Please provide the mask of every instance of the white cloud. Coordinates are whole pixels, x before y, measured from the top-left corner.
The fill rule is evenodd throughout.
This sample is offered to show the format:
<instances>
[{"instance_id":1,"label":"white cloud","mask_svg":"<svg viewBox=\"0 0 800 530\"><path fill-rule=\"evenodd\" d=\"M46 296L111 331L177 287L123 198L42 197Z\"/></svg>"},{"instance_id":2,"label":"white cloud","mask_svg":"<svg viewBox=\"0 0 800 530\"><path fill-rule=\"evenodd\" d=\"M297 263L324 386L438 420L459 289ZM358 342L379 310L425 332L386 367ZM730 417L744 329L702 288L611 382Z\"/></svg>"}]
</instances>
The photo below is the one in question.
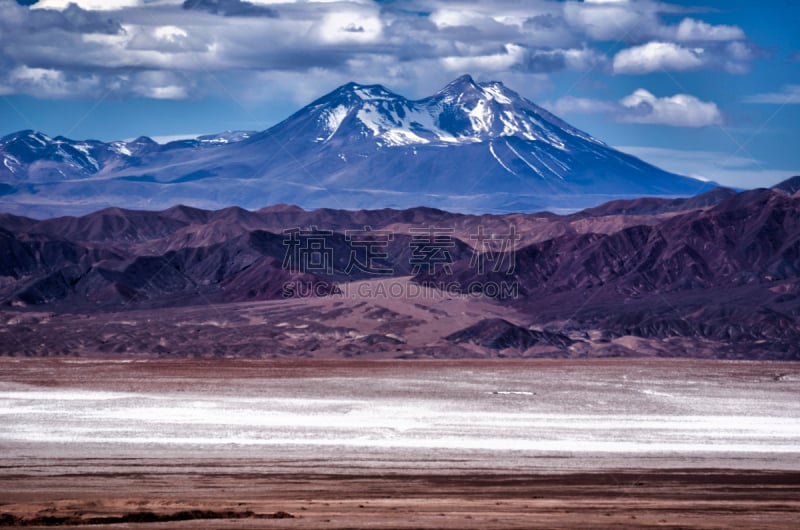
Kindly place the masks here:
<instances>
[{"instance_id":1,"label":"white cloud","mask_svg":"<svg viewBox=\"0 0 800 530\"><path fill-rule=\"evenodd\" d=\"M765 93L752 95L744 98L744 102L748 103L767 104L777 104L781 105L788 104L800 104L800 85L785 85L780 92Z\"/></svg>"},{"instance_id":2,"label":"white cloud","mask_svg":"<svg viewBox=\"0 0 800 530\"><path fill-rule=\"evenodd\" d=\"M725 48L728 55L735 61L750 61L756 56L750 46L743 42L736 41L728 44Z\"/></svg>"},{"instance_id":3,"label":"white cloud","mask_svg":"<svg viewBox=\"0 0 800 530\"><path fill-rule=\"evenodd\" d=\"M62 10L67 8L70 3L76 4L83 9L90 10L115 10L130 7L134 7L142 3L138 0L40 0L32 6L35 9L51 9Z\"/></svg>"},{"instance_id":4,"label":"white cloud","mask_svg":"<svg viewBox=\"0 0 800 530\"><path fill-rule=\"evenodd\" d=\"M450 9L444 8L435 10L430 16L430 20L440 28L476 25L482 23L486 18L484 14L472 11L459 9Z\"/></svg>"},{"instance_id":5,"label":"white cloud","mask_svg":"<svg viewBox=\"0 0 800 530\"><path fill-rule=\"evenodd\" d=\"M618 117L622 122L666 125L695 128L721 124L723 120L722 115L715 103L711 102L704 102L693 96L685 94L679 94L669 97L658 98L648 91L643 89L638 89L632 94L619 101L625 112Z\"/></svg>"},{"instance_id":6,"label":"white cloud","mask_svg":"<svg viewBox=\"0 0 800 530\"><path fill-rule=\"evenodd\" d=\"M166 99L177 100L184 99L188 96L186 88L174 85L169 85L167 86L149 86L140 92L143 96L154 99Z\"/></svg>"},{"instance_id":7,"label":"white cloud","mask_svg":"<svg viewBox=\"0 0 800 530\"><path fill-rule=\"evenodd\" d=\"M676 32L676 38L680 41L719 41L738 40L746 38L743 30L737 26L723 25L713 25L691 18L685 18L679 25Z\"/></svg>"},{"instance_id":8,"label":"white cloud","mask_svg":"<svg viewBox=\"0 0 800 530\"><path fill-rule=\"evenodd\" d=\"M134 93L141 96L154 99L162 99L177 100L186 99L189 95L189 88L185 80L176 74L162 71L147 71L135 74L130 82Z\"/></svg>"},{"instance_id":9,"label":"white cloud","mask_svg":"<svg viewBox=\"0 0 800 530\"><path fill-rule=\"evenodd\" d=\"M668 24L664 18L665 14L677 15L691 10L671 4L647 0L584 0L583 2L567 1L564 5L564 18L573 29L595 40L624 42L631 44L640 44L648 41L685 42L717 42L747 39L745 33L740 27L731 25L714 25L698 19L688 17L675 24Z\"/></svg>"},{"instance_id":10,"label":"white cloud","mask_svg":"<svg viewBox=\"0 0 800 530\"><path fill-rule=\"evenodd\" d=\"M499 72L511 69L515 65L520 64L523 60L525 56L525 50L521 46L514 44L506 44L504 53L479 56L462 56L446 57L441 60L444 67L450 71L461 72L477 71L490 72Z\"/></svg>"},{"instance_id":11,"label":"white cloud","mask_svg":"<svg viewBox=\"0 0 800 530\"><path fill-rule=\"evenodd\" d=\"M353 44L378 42L382 36L382 22L376 10L368 9L350 9L352 10L333 11L326 13L318 22L312 31L321 42L329 44Z\"/></svg>"},{"instance_id":12,"label":"white cloud","mask_svg":"<svg viewBox=\"0 0 800 530\"><path fill-rule=\"evenodd\" d=\"M626 41L637 28L642 29L643 25L657 24L657 20L653 12L634 9L626 2L595 1L586 3L567 2L564 6L564 16L569 25L595 39L603 41L613 40L618 41Z\"/></svg>"},{"instance_id":13,"label":"white cloud","mask_svg":"<svg viewBox=\"0 0 800 530\"><path fill-rule=\"evenodd\" d=\"M573 114L615 113L618 109L618 105L613 102L596 99L567 96L552 102L547 102L542 105L558 116Z\"/></svg>"},{"instance_id":14,"label":"white cloud","mask_svg":"<svg viewBox=\"0 0 800 530\"><path fill-rule=\"evenodd\" d=\"M8 77L11 85L18 89L23 87L26 92L37 97L52 98L56 99L69 97L79 94L84 94L89 90L96 89L100 84L99 76L89 75L68 75L59 70L47 68L31 68L24 65L11 70Z\"/></svg>"},{"instance_id":15,"label":"white cloud","mask_svg":"<svg viewBox=\"0 0 800 530\"><path fill-rule=\"evenodd\" d=\"M559 50L563 55L566 67L571 70L583 71L596 66L604 65L607 61L606 56L591 49L585 48L581 49L573 49Z\"/></svg>"},{"instance_id":16,"label":"white cloud","mask_svg":"<svg viewBox=\"0 0 800 530\"><path fill-rule=\"evenodd\" d=\"M166 26L161 26L157 27L153 30L153 34L157 39L172 42L188 37L188 33L182 28L172 25L168 25Z\"/></svg>"},{"instance_id":17,"label":"white cloud","mask_svg":"<svg viewBox=\"0 0 800 530\"><path fill-rule=\"evenodd\" d=\"M613 61L613 69L615 73L644 74L656 71L680 71L697 69L703 66L705 62L703 48L688 49L672 42L651 42L646 44L625 49L617 53Z\"/></svg>"},{"instance_id":18,"label":"white cloud","mask_svg":"<svg viewBox=\"0 0 800 530\"><path fill-rule=\"evenodd\" d=\"M693 96L685 94L679 94L668 97L658 98L650 92L641 88L617 102L598 99L567 96L543 105L557 115L582 114L606 114L615 121L623 123L632 123L662 125L678 127L696 128L722 124L723 120L722 114L714 102L704 102Z\"/></svg>"}]
</instances>

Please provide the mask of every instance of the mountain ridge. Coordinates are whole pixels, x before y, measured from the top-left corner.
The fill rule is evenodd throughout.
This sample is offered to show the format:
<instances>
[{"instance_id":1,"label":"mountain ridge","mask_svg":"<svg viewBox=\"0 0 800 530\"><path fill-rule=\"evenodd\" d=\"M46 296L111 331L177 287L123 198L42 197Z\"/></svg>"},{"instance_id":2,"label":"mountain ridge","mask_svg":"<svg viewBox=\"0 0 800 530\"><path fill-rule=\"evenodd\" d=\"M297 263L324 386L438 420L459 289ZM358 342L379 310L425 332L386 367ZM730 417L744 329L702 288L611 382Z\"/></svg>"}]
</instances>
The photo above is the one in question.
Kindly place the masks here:
<instances>
[{"instance_id":1,"label":"mountain ridge","mask_svg":"<svg viewBox=\"0 0 800 530\"><path fill-rule=\"evenodd\" d=\"M252 210L265 204L286 203L311 208L327 206L348 209L427 206L472 213L551 210L574 211L614 199L651 195L690 196L714 188L714 184L672 174L618 151L574 127L497 81L479 83L464 75L429 97L412 101L381 86L348 83L313 101L276 125L260 132L234 131L160 144L145 136L129 142L77 141L30 131L15 132L0 139L0 210L12 213L45 216L80 214L119 204L152 210L180 203L211 210L234 204Z\"/></svg>"},{"instance_id":2,"label":"mountain ridge","mask_svg":"<svg viewBox=\"0 0 800 530\"><path fill-rule=\"evenodd\" d=\"M266 335L335 341L330 352L395 352L406 357L496 355L529 356L636 355L639 347L658 355L800 360L800 192L794 190L795 178L772 187L737 193L720 188L694 200L642 199L610 204L566 216L549 214L468 215L421 207L408 210L307 210L282 204L253 211L233 207L211 211L182 206L151 212L110 207L85 216L40 220L0 213L0 318L13 322L70 314L88 315L145 310L208 307L212 315L227 314L222 304L265 304L277 315ZM386 277L351 267L353 233L384 237L385 245L376 253L374 267L391 271ZM415 268L426 247L413 238L435 226L446 235L447 267ZM306 262L287 262L293 232L300 244L324 241L331 254L327 271ZM508 234L511 226L518 237L513 247L489 250L479 246L476 234ZM407 293L404 305L373 290L382 281ZM316 326L322 335L282 332L285 319L298 319L297 326ZM431 327L410 352L401 344L412 339L411 329L425 322ZM24 326L10 324L4 328L37 351ZM352 314L376 323L367 334L353 327ZM513 270L494 270L490 265L513 263ZM488 260L486 271L476 270L475 259ZM420 289L433 289L439 296L420 296ZM507 297L495 286L514 285Z\"/></svg>"}]
</instances>

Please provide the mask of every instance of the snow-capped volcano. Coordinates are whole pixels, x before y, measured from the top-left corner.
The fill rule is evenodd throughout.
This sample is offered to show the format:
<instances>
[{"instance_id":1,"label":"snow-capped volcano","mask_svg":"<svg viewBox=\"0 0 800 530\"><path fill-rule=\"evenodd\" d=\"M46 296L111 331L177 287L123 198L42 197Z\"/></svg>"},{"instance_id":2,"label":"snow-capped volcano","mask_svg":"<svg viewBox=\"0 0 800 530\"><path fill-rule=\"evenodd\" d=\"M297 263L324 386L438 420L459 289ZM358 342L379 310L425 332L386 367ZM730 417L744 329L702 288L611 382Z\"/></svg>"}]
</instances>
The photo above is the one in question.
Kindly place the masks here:
<instances>
[{"instance_id":1,"label":"snow-capped volcano","mask_svg":"<svg viewBox=\"0 0 800 530\"><path fill-rule=\"evenodd\" d=\"M361 129L361 138L374 138L379 144L388 146L427 145L447 145L482 142L508 137L516 137L530 141L543 141L563 150L572 137L600 143L588 135L570 126L545 110L526 100L499 82L477 83L468 74L454 81L432 96L418 101L411 101L386 89L380 85L361 85L350 83L311 104L307 109L310 118L315 119L323 132L315 141L324 142L333 140L344 125L344 140L350 135L354 126Z\"/></svg>"},{"instance_id":2,"label":"snow-capped volcano","mask_svg":"<svg viewBox=\"0 0 800 530\"><path fill-rule=\"evenodd\" d=\"M694 195L714 185L662 171L634 157L615 150L532 103L499 82L476 83L470 76L461 76L427 99L410 100L379 85L346 84L313 102L274 127L258 133L225 133L160 145L145 137L129 142L77 142L26 131L0 139L0 181L10 183L0 189L4 195L0 209L30 214L41 209L34 205L46 201L48 214L63 206L82 211L117 203L148 208L184 203L205 207L236 205L255 208L272 203L293 203L308 208L331 206L340 208L434 206L457 211L501 211L545 209L578 209L616 198L647 195Z\"/></svg>"}]
</instances>

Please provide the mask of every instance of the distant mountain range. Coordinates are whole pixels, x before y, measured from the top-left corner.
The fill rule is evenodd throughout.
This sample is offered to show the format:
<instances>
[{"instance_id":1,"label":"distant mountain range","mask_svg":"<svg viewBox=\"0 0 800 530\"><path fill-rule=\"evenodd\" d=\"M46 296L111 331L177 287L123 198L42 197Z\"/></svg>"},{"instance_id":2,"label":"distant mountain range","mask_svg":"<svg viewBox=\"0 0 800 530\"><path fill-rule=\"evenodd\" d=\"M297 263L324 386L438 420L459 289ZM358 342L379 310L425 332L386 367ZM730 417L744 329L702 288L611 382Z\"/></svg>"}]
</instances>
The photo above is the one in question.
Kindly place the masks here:
<instances>
[{"instance_id":1,"label":"distant mountain range","mask_svg":"<svg viewBox=\"0 0 800 530\"><path fill-rule=\"evenodd\" d=\"M284 300L270 307L277 315L257 331L270 337L301 336L323 343L367 336L350 328L360 321L346 315L368 310L372 322L385 322L384 336L368 338L396 349L412 325L421 325L435 316L441 335L402 355L478 355L501 351L523 356L633 355L648 349L653 355L800 360L800 176L772 188L739 192L721 188L687 199L649 198L612 202L567 216L548 214L464 215L429 208L365 210L303 209L282 204L254 211L234 207L213 211L180 206L152 212L108 208L85 216L40 220L0 213L0 317L16 322L29 312L55 311L41 321L63 312L87 313L183 306L208 306L213 318L230 313L220 303ZM484 306L419 305L426 300L410 299L409 310L430 312L424 319L406 315L368 296L336 297L348 283L376 279L373 271L347 269L354 247L352 231L369 226L374 234L392 234L376 257L375 268L392 270L388 279L413 276L412 283L446 289L453 283L475 286ZM331 258L329 271L303 262L287 267L287 228L323 230ZM414 257L426 247L414 242L415 230L427 227L447 230L448 267L415 270ZM38 352L40 337L24 325L3 325L5 353ZM298 292L285 290L286 282L311 286L331 304L325 312L315 310L325 304L299 307ZM508 248L480 248L475 234L506 234L513 225L516 236ZM282 329L302 312L307 317L296 326L317 325L314 338ZM53 335L54 341L71 332L77 341L95 340L74 330L72 321ZM516 285L514 296L479 289L503 283ZM476 256L495 264L515 262L514 268L475 268ZM342 341L349 350L369 355L373 346ZM268 351L279 346L291 354L297 347L267 343L247 351ZM315 234L298 234L305 245Z\"/></svg>"},{"instance_id":2,"label":"distant mountain range","mask_svg":"<svg viewBox=\"0 0 800 530\"><path fill-rule=\"evenodd\" d=\"M36 217L86 213L105 207L123 205L133 208L162 209L177 204L216 209L232 205L253 209L276 203L291 203L307 208L331 207L343 209L427 206L472 213L550 210L577 210L615 199L645 196L691 196L714 188L714 184L672 174L616 150L568 124L498 82L480 83L465 75L428 98L411 101L378 85L346 84L306 106L282 122L262 132L230 132L160 145L145 136L128 142L77 141L25 130L0 138L0 211Z\"/></svg>"}]
</instances>

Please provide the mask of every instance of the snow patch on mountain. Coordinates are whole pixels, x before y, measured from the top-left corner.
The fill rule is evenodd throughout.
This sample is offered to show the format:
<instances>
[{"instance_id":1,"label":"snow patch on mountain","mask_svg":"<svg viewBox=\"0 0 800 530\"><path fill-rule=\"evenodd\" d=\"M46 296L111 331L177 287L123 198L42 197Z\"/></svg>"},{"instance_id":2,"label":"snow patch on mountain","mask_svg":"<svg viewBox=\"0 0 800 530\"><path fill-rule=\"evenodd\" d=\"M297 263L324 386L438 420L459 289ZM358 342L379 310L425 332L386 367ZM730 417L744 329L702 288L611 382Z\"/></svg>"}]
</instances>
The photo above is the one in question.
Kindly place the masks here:
<instances>
[{"instance_id":1,"label":"snow patch on mountain","mask_svg":"<svg viewBox=\"0 0 800 530\"><path fill-rule=\"evenodd\" d=\"M132 156L132 153L125 142L120 141L116 141L109 144L111 148L115 153L128 157Z\"/></svg>"},{"instance_id":2,"label":"snow patch on mountain","mask_svg":"<svg viewBox=\"0 0 800 530\"><path fill-rule=\"evenodd\" d=\"M490 152L496 161L508 172L514 175L516 175L516 173L512 170L499 158L494 149L494 143L490 143L489 148Z\"/></svg>"},{"instance_id":3,"label":"snow patch on mountain","mask_svg":"<svg viewBox=\"0 0 800 530\"><path fill-rule=\"evenodd\" d=\"M398 146L419 145L435 143L453 144L462 141L471 142L475 140L471 137L456 137L436 125L438 114L435 109L421 108L411 105L401 107L402 116L397 110L369 104L365 104L363 108L359 110L356 116L372 134L376 138L381 140L385 146Z\"/></svg>"},{"instance_id":4,"label":"snow patch on mountain","mask_svg":"<svg viewBox=\"0 0 800 530\"><path fill-rule=\"evenodd\" d=\"M545 176L539 168L532 164L526 159L506 140L506 146L513 152L516 157L520 160L532 170L543 179L547 179Z\"/></svg>"},{"instance_id":5,"label":"snow patch on mountain","mask_svg":"<svg viewBox=\"0 0 800 530\"><path fill-rule=\"evenodd\" d=\"M21 163L13 156L6 154L3 159L4 165L8 170L14 174L20 169Z\"/></svg>"},{"instance_id":6,"label":"snow patch on mountain","mask_svg":"<svg viewBox=\"0 0 800 530\"><path fill-rule=\"evenodd\" d=\"M228 130L222 133L197 136L193 139L202 145L224 145L243 141L249 139L253 133L249 131L236 131Z\"/></svg>"},{"instance_id":7,"label":"snow patch on mountain","mask_svg":"<svg viewBox=\"0 0 800 530\"><path fill-rule=\"evenodd\" d=\"M41 133L34 133L27 134L27 138L28 138L36 142L42 146L47 148L48 143L52 142L51 138Z\"/></svg>"},{"instance_id":8,"label":"snow patch on mountain","mask_svg":"<svg viewBox=\"0 0 800 530\"><path fill-rule=\"evenodd\" d=\"M480 133L484 132L491 135L492 131L493 115L491 108L487 105L485 100L481 99L473 109L468 111L473 133Z\"/></svg>"},{"instance_id":9,"label":"snow patch on mountain","mask_svg":"<svg viewBox=\"0 0 800 530\"><path fill-rule=\"evenodd\" d=\"M386 116L381 113L376 112L374 107L366 105L358 111L356 117L372 132L373 136L378 137L382 135L386 131L391 129L393 124L388 120Z\"/></svg>"},{"instance_id":10,"label":"snow patch on mountain","mask_svg":"<svg viewBox=\"0 0 800 530\"><path fill-rule=\"evenodd\" d=\"M327 141L335 134L349 113L350 109L344 105L338 105L337 107L324 111L324 112L321 118L324 122L324 128L328 134L327 137L318 137L316 141Z\"/></svg>"},{"instance_id":11,"label":"snow patch on mountain","mask_svg":"<svg viewBox=\"0 0 800 530\"><path fill-rule=\"evenodd\" d=\"M87 157L91 157L90 146L84 143L76 143L72 145L75 149L81 152Z\"/></svg>"},{"instance_id":12,"label":"snow patch on mountain","mask_svg":"<svg viewBox=\"0 0 800 530\"><path fill-rule=\"evenodd\" d=\"M512 100L503 93L503 86L499 83L488 83L482 86L484 92L500 104L507 105L512 103Z\"/></svg>"},{"instance_id":13,"label":"snow patch on mountain","mask_svg":"<svg viewBox=\"0 0 800 530\"><path fill-rule=\"evenodd\" d=\"M364 101L391 101L397 97L383 88L384 87L376 86L364 87L357 85L354 86L354 91L357 96Z\"/></svg>"},{"instance_id":14,"label":"snow patch on mountain","mask_svg":"<svg viewBox=\"0 0 800 530\"><path fill-rule=\"evenodd\" d=\"M442 129L437 125L438 119L441 109L431 108L420 108L416 106L411 106L406 113L406 127L412 129L420 131L425 131L429 133L438 140L445 143L458 143L459 139L448 132Z\"/></svg>"},{"instance_id":15,"label":"snow patch on mountain","mask_svg":"<svg viewBox=\"0 0 800 530\"><path fill-rule=\"evenodd\" d=\"M501 137L518 137L528 141L541 141L563 151L568 150L569 136L592 141L590 136L569 126L549 113L524 99L498 82L476 84L468 75L453 82L433 96L422 100L410 101L379 86L346 85L336 92L341 101L335 99L313 108L322 110L321 131L316 141L326 141L332 136L352 110L356 109L356 118L364 127L363 135L377 139L383 146L437 145L482 143Z\"/></svg>"}]
</instances>

